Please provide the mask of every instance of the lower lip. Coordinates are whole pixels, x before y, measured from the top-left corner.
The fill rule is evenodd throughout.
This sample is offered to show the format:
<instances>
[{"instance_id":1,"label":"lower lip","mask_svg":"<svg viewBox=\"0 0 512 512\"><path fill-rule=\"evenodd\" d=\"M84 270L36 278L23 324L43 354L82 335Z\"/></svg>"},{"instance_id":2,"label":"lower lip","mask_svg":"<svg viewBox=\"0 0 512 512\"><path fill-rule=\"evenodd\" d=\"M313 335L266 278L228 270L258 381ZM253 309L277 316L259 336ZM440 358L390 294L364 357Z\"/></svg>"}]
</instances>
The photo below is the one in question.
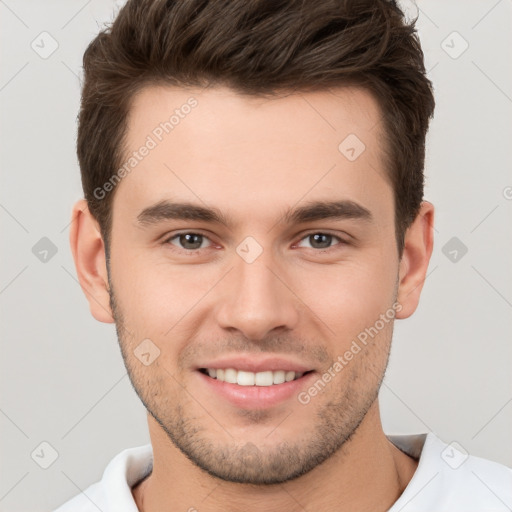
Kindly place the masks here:
<instances>
[{"instance_id":1,"label":"lower lip","mask_svg":"<svg viewBox=\"0 0 512 512\"><path fill-rule=\"evenodd\" d=\"M198 371L196 372L205 384L216 393L227 400L236 407L246 409L263 409L277 405L280 403L298 395L301 390L305 388L314 377L315 372L308 373L298 379L280 384L269 386L243 386L236 384L229 383L212 378L202 372Z\"/></svg>"}]
</instances>

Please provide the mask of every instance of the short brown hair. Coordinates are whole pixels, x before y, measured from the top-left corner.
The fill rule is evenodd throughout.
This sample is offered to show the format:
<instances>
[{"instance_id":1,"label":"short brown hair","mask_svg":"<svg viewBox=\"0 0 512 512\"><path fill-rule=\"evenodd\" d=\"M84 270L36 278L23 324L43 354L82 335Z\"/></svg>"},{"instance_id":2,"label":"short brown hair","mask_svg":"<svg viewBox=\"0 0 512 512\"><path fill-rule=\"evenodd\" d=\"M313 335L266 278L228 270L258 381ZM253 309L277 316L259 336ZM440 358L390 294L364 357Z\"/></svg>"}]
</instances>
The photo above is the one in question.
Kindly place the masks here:
<instances>
[{"instance_id":1,"label":"short brown hair","mask_svg":"<svg viewBox=\"0 0 512 512\"><path fill-rule=\"evenodd\" d=\"M153 84L188 86L226 85L238 93L258 96L297 91L319 90L348 85L360 86L371 92L380 104L383 120L381 128L385 138L385 170L394 190L396 239L400 258L403 252L405 232L418 213L423 196L424 179L425 137L434 108L432 85L426 77L422 50L414 27L415 21L408 23L394 0L129 0L119 13L112 25L101 31L84 53L84 80L79 118L77 149L85 197L92 215L98 220L108 252L114 191L99 199L94 192L112 177L123 161L123 146L131 100L141 88Z\"/></svg>"}]
</instances>

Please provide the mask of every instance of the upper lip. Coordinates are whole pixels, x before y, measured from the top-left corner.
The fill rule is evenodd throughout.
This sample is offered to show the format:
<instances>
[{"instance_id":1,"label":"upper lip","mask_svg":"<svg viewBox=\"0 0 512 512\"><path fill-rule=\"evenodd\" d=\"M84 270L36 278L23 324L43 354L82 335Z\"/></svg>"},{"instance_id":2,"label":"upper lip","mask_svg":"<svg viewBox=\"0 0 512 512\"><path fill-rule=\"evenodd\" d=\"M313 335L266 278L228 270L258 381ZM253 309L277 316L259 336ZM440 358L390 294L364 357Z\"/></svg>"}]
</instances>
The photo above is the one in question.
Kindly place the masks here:
<instances>
[{"instance_id":1,"label":"upper lip","mask_svg":"<svg viewBox=\"0 0 512 512\"><path fill-rule=\"evenodd\" d=\"M301 363L279 357L261 357L244 355L236 357L224 357L198 365L196 369L206 368L207 369L225 369L232 368L238 370L246 371L255 373L267 371L279 371L277 370L294 371L297 373L302 373L313 370L312 368Z\"/></svg>"}]
</instances>

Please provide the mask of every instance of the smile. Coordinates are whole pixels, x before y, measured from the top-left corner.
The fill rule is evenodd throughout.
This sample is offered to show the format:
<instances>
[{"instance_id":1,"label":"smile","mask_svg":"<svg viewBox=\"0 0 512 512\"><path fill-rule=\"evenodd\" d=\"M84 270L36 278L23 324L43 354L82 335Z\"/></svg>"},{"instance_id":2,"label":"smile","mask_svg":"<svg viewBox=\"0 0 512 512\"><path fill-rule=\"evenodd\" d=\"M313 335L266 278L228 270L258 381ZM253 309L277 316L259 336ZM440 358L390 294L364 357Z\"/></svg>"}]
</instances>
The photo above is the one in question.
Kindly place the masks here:
<instances>
[{"instance_id":1,"label":"smile","mask_svg":"<svg viewBox=\"0 0 512 512\"><path fill-rule=\"evenodd\" d=\"M304 374L310 372L300 372L280 370L274 371L268 371L254 372L239 370L231 368L222 369L210 368L201 368L200 371L213 379L232 384L237 384L241 386L271 386L293 381L301 378Z\"/></svg>"}]
</instances>

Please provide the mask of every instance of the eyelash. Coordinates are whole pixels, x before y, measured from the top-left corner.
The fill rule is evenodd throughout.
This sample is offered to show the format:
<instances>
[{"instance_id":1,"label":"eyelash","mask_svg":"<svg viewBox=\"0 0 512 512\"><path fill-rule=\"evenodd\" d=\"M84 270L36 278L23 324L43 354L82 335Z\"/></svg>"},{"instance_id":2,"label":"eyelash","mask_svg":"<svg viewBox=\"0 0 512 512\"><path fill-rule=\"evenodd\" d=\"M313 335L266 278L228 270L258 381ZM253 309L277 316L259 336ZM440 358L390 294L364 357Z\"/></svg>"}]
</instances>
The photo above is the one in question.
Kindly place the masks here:
<instances>
[{"instance_id":1,"label":"eyelash","mask_svg":"<svg viewBox=\"0 0 512 512\"><path fill-rule=\"evenodd\" d=\"M188 249L180 248L170 242L184 235L197 235L212 242L205 234L199 232L191 231L185 231L183 232L177 233L167 238L163 242L163 244L168 245L172 245L180 252L184 252L190 254L198 253L205 249L209 249L206 247L195 249ZM324 253L336 248L338 246L348 245L349 243L345 240L338 236L328 232L320 231L313 231L304 235L299 241L299 243L308 238L314 235L318 234L330 236L334 241L334 239L338 240L338 244L336 244L324 249L318 249L311 247L307 247L317 253Z\"/></svg>"}]
</instances>

